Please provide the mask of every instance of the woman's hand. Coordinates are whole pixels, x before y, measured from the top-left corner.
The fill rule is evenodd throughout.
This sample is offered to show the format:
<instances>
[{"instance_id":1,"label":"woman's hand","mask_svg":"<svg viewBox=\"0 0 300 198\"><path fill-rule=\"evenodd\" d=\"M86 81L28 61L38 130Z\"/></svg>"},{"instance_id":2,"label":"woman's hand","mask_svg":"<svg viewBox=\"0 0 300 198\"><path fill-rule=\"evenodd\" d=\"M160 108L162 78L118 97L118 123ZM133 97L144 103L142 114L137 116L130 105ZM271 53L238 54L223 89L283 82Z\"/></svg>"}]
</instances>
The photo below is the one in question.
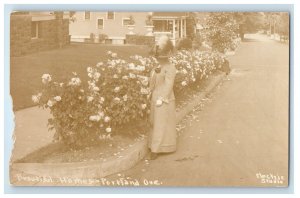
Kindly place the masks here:
<instances>
[{"instance_id":1,"label":"woman's hand","mask_svg":"<svg viewBox=\"0 0 300 198\"><path fill-rule=\"evenodd\" d=\"M168 104L169 102L169 100L167 99L165 99L161 97L159 97L156 101L156 106L159 107L163 105L163 103L164 103Z\"/></svg>"}]
</instances>

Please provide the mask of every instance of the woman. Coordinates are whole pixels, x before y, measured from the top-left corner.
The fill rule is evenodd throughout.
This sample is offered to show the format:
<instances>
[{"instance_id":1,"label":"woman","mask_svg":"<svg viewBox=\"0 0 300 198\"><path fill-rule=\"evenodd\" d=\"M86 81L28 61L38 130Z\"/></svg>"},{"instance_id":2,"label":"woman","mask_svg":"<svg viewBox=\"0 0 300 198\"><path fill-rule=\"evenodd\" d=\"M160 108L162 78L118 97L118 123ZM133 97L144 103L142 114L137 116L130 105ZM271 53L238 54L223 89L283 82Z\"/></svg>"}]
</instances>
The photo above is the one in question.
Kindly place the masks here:
<instances>
[{"instance_id":1,"label":"woman","mask_svg":"<svg viewBox=\"0 0 300 198\"><path fill-rule=\"evenodd\" d=\"M149 138L149 142L148 146L151 151L150 155L150 159L156 159L159 153L165 153L174 152L176 149L176 140L177 136L176 129L176 120L175 99L173 89L174 79L175 81L176 70L174 65L169 63L167 54L169 55L172 49L167 45L170 45L170 40L166 40L166 38L161 38L165 40L160 42L159 48L156 49L156 56L160 64L160 66L156 68L151 72L150 81L150 88L152 92L151 101L151 109L150 118L151 128Z\"/></svg>"}]
</instances>

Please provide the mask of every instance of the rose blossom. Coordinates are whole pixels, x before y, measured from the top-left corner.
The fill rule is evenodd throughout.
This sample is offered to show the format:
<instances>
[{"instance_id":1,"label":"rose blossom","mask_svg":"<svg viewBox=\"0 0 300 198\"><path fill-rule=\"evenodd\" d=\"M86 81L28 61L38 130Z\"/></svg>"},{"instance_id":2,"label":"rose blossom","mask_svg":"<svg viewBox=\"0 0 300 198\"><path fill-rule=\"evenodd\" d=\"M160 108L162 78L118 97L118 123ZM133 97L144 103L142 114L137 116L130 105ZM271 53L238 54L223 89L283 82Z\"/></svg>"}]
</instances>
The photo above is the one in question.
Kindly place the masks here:
<instances>
[{"instance_id":1,"label":"rose blossom","mask_svg":"<svg viewBox=\"0 0 300 198\"><path fill-rule=\"evenodd\" d=\"M96 122L100 121L101 117L98 115L93 115L89 117L89 120L92 121L98 121Z\"/></svg>"},{"instance_id":2,"label":"rose blossom","mask_svg":"<svg viewBox=\"0 0 300 198\"><path fill-rule=\"evenodd\" d=\"M161 106L163 103L164 102L160 99L157 99L156 104L156 106Z\"/></svg>"},{"instance_id":3,"label":"rose blossom","mask_svg":"<svg viewBox=\"0 0 300 198\"><path fill-rule=\"evenodd\" d=\"M34 103L38 103L40 99L41 98L37 95L32 95L32 100Z\"/></svg>"},{"instance_id":4,"label":"rose blossom","mask_svg":"<svg viewBox=\"0 0 300 198\"><path fill-rule=\"evenodd\" d=\"M111 120L109 116L105 116L104 120L105 122L109 122Z\"/></svg>"},{"instance_id":5,"label":"rose blossom","mask_svg":"<svg viewBox=\"0 0 300 198\"><path fill-rule=\"evenodd\" d=\"M94 88L93 86L93 91L99 91L100 90L99 87L95 86Z\"/></svg>"},{"instance_id":6,"label":"rose blossom","mask_svg":"<svg viewBox=\"0 0 300 198\"><path fill-rule=\"evenodd\" d=\"M104 97L100 97L100 103L102 103L106 100L105 99Z\"/></svg>"},{"instance_id":7,"label":"rose blossom","mask_svg":"<svg viewBox=\"0 0 300 198\"><path fill-rule=\"evenodd\" d=\"M126 95L124 95L123 98L124 101L126 102L128 98L128 96Z\"/></svg>"},{"instance_id":8,"label":"rose blossom","mask_svg":"<svg viewBox=\"0 0 300 198\"><path fill-rule=\"evenodd\" d=\"M109 133L113 130L109 127L107 129L106 127L106 132Z\"/></svg>"},{"instance_id":9,"label":"rose blossom","mask_svg":"<svg viewBox=\"0 0 300 198\"><path fill-rule=\"evenodd\" d=\"M188 85L187 84L187 82L186 81L182 81L181 85L184 86Z\"/></svg>"},{"instance_id":10,"label":"rose blossom","mask_svg":"<svg viewBox=\"0 0 300 198\"><path fill-rule=\"evenodd\" d=\"M72 78L71 79L69 82L69 85L78 86L82 83L81 82L80 78L76 77Z\"/></svg>"},{"instance_id":11,"label":"rose blossom","mask_svg":"<svg viewBox=\"0 0 300 198\"><path fill-rule=\"evenodd\" d=\"M48 100L47 104L50 108L51 107L54 105L53 101L49 100Z\"/></svg>"},{"instance_id":12,"label":"rose blossom","mask_svg":"<svg viewBox=\"0 0 300 198\"><path fill-rule=\"evenodd\" d=\"M147 104L143 104L141 105L142 109L145 109L147 106Z\"/></svg>"},{"instance_id":13,"label":"rose blossom","mask_svg":"<svg viewBox=\"0 0 300 198\"><path fill-rule=\"evenodd\" d=\"M120 87L115 87L114 92L116 92L116 93L120 91Z\"/></svg>"},{"instance_id":14,"label":"rose blossom","mask_svg":"<svg viewBox=\"0 0 300 198\"><path fill-rule=\"evenodd\" d=\"M90 96L88 96L87 99L88 103L89 102L93 101L94 97Z\"/></svg>"},{"instance_id":15,"label":"rose blossom","mask_svg":"<svg viewBox=\"0 0 300 198\"><path fill-rule=\"evenodd\" d=\"M103 62L98 62L100 63L97 63L96 67L99 67L103 65Z\"/></svg>"},{"instance_id":16,"label":"rose blossom","mask_svg":"<svg viewBox=\"0 0 300 198\"><path fill-rule=\"evenodd\" d=\"M42 83L45 84L51 82L52 79L50 74L43 74L41 78L42 78Z\"/></svg>"},{"instance_id":17,"label":"rose blossom","mask_svg":"<svg viewBox=\"0 0 300 198\"><path fill-rule=\"evenodd\" d=\"M55 96L54 99L55 100L58 102L61 101L61 96Z\"/></svg>"}]
</instances>

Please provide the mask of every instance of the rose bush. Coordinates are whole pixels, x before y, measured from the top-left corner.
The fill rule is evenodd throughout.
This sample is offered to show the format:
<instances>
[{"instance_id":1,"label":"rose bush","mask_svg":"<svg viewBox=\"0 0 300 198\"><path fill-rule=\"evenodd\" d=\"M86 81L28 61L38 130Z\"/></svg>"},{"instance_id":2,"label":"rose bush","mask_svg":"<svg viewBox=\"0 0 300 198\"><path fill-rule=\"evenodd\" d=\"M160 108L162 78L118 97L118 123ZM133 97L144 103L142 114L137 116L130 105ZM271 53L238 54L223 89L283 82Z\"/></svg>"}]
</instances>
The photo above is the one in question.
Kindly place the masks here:
<instances>
[{"instance_id":1,"label":"rose bush","mask_svg":"<svg viewBox=\"0 0 300 198\"><path fill-rule=\"evenodd\" d=\"M149 74L153 67L157 67L158 63L155 58L145 58L138 55L131 57L131 63L118 58L117 53L108 52L109 59L104 62L100 62L95 66L87 67L88 82L81 82L81 78L74 72L73 77L67 81L58 83L53 81L53 77L49 74L44 74L42 77L43 89L37 94L32 96L32 100L41 107L50 109L52 116L48 121L49 129L55 129L55 139L63 141L71 147L81 147L99 139L110 139L112 133L116 132L118 128L125 124L133 123L147 118L150 108L149 101L150 93L148 85L149 81Z\"/></svg>"},{"instance_id":2,"label":"rose bush","mask_svg":"<svg viewBox=\"0 0 300 198\"><path fill-rule=\"evenodd\" d=\"M80 147L90 145L94 141L113 138L111 134L123 131L125 125L135 125L140 122L147 119L150 112L150 99L149 78L151 70L159 66L158 61L153 57L142 57L137 55L130 57L130 62L119 58L117 54L109 51L107 60L98 63L94 66L87 67L87 82L83 82L78 74L74 72L72 77L64 82L55 82L54 77L49 74L43 74L42 79L43 86L42 91L32 96L33 102L44 108L49 108L52 116L48 121L49 129L55 129L55 140L62 140L71 147ZM216 69L221 67L224 62L225 58L218 53L180 50L168 60L172 63L176 65L177 73L174 88L176 92L184 90L188 86L198 83L201 79L206 78Z\"/></svg>"},{"instance_id":3,"label":"rose bush","mask_svg":"<svg viewBox=\"0 0 300 198\"><path fill-rule=\"evenodd\" d=\"M217 52L203 51L196 50L194 51L180 50L174 55L169 58L170 62L174 64L177 70L174 86L175 93L179 93L183 91L187 86L192 86L195 84L199 84L200 81L205 78L208 78L209 75L217 69L221 69L221 68L225 62L225 56Z\"/></svg>"}]
</instances>

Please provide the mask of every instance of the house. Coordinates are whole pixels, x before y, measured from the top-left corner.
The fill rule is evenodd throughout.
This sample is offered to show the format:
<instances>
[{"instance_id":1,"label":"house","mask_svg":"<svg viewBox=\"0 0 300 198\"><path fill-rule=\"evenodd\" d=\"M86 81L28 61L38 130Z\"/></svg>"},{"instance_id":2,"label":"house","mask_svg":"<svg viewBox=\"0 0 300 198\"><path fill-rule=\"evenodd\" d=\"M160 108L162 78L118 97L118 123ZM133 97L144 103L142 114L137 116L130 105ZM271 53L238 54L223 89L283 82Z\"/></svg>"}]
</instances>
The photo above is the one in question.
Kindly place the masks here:
<instances>
[{"instance_id":1,"label":"house","mask_svg":"<svg viewBox=\"0 0 300 198\"><path fill-rule=\"evenodd\" d=\"M78 42L84 42L92 39L96 42L101 42L100 40L106 36L105 41L106 43L119 44L126 44L126 35L138 35L151 36L155 38L155 40L162 35L168 35L170 38L174 45L178 39L186 37L186 18L189 16L184 12L90 12L87 11L83 12L75 12L75 21L70 24L71 41ZM150 17L152 20L152 24L146 24L146 20ZM131 22L134 21L134 24Z\"/></svg>"},{"instance_id":2,"label":"house","mask_svg":"<svg viewBox=\"0 0 300 198\"><path fill-rule=\"evenodd\" d=\"M50 49L59 48L63 46L68 44L70 40L69 31L69 12L16 12L11 12L10 21L10 52L11 56L18 56L25 55L31 53Z\"/></svg>"}]
</instances>

